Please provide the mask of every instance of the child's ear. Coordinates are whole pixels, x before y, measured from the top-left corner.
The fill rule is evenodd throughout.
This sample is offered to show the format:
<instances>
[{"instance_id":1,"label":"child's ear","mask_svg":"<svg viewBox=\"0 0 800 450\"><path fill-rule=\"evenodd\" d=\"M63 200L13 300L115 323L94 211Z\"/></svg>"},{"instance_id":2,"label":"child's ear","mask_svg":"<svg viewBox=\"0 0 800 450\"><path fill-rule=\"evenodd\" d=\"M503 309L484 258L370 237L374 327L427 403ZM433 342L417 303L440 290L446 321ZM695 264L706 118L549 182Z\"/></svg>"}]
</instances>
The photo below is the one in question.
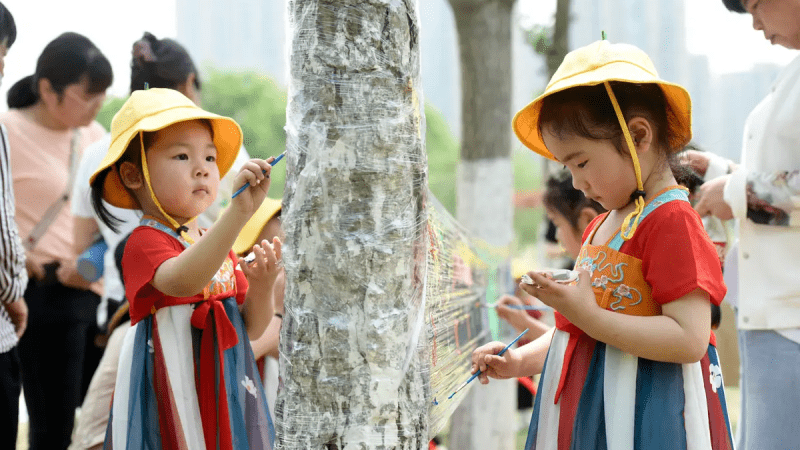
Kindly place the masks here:
<instances>
[{"instance_id":1,"label":"child's ear","mask_svg":"<svg viewBox=\"0 0 800 450\"><path fill-rule=\"evenodd\" d=\"M124 186L134 190L142 187L144 183L142 173L136 165L130 162L126 161L119 166L119 170L120 178Z\"/></svg>"},{"instance_id":2,"label":"child's ear","mask_svg":"<svg viewBox=\"0 0 800 450\"><path fill-rule=\"evenodd\" d=\"M635 146L638 152L643 152L649 150L654 138L654 131L650 122L646 119L642 117L633 117L628 123L629 130Z\"/></svg>"},{"instance_id":3,"label":"child's ear","mask_svg":"<svg viewBox=\"0 0 800 450\"><path fill-rule=\"evenodd\" d=\"M577 223L579 231L583 232L592 220L600 214L593 208L589 207L583 207L579 214Z\"/></svg>"}]
</instances>

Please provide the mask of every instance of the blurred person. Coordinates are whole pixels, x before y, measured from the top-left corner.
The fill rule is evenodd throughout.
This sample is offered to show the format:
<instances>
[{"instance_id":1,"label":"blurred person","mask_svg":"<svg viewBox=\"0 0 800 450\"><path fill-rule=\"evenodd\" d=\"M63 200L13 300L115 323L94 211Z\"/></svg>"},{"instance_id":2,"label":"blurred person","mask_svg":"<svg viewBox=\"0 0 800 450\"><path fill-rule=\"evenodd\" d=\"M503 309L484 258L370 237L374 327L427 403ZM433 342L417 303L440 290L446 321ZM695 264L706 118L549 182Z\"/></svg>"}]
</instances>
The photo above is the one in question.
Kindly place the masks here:
<instances>
[{"instance_id":1,"label":"blurred person","mask_svg":"<svg viewBox=\"0 0 800 450\"><path fill-rule=\"evenodd\" d=\"M278 370L280 329L285 314L284 303L285 273L282 268L275 282L272 294L274 309L274 316L262 335L251 342L252 349L260 371L270 411L274 411L274 407L279 383ZM236 254L243 258L253 251L253 247L257 244L264 245L264 241L271 242L276 238L283 240L284 236L281 225L281 200L266 198L259 208L243 228L233 245L233 249Z\"/></svg>"},{"instance_id":2,"label":"blurred person","mask_svg":"<svg viewBox=\"0 0 800 450\"><path fill-rule=\"evenodd\" d=\"M20 365L17 344L27 325L27 306L23 297L24 291L28 281L25 265L24 252L14 217L15 211L13 187L10 170L9 152L5 127L0 124L0 204L0 448L15 449L16 445L21 387L20 380ZM0 80L5 67L4 58L16 39L16 26L13 17L4 5L0 2Z\"/></svg>"},{"instance_id":3,"label":"blurred person","mask_svg":"<svg viewBox=\"0 0 800 450\"><path fill-rule=\"evenodd\" d=\"M82 150L103 135L103 127L94 120L103 103L105 92L114 77L107 59L91 41L80 34L68 32L57 37L46 46L37 61L35 73L17 82L8 92L8 111L0 115L0 122L8 129L17 221L26 251L26 264L29 280L24 296L29 308L28 329L19 342L23 390L29 415L29 444L31 449L63 449L67 447L73 426L75 410L80 400L86 345L100 299L101 285L88 282L77 273L72 218L69 207L71 185Z\"/></svg>"},{"instance_id":4,"label":"blurred person","mask_svg":"<svg viewBox=\"0 0 800 450\"><path fill-rule=\"evenodd\" d=\"M797 125L800 114L800 57L796 57L777 77L766 96L750 113L745 123L739 164L704 152L693 154L691 161L701 175L717 167L723 168L722 175L708 178L700 188L695 208L702 215L712 215L724 220L735 218L738 223L738 250L727 266L738 268L737 326L739 330L741 376L740 383L741 407L738 431L738 449L771 448L800 448L800 434L796 431L795 422L800 414L800 398L796 395L786 396L786 392L794 392L800 383L800 282L796 276L800 266L800 203L797 199L800 194L800 129ZM800 50L800 0L722 0L730 11L749 14L752 18L752 27L773 44L793 50Z\"/></svg>"},{"instance_id":5,"label":"blurred person","mask_svg":"<svg viewBox=\"0 0 800 450\"><path fill-rule=\"evenodd\" d=\"M103 138L86 149L79 165L72 195L72 212L75 218L76 242L81 251L90 245L99 232L108 247L103 262L104 291L101 305L98 309L97 323L104 332L105 352L91 381L73 432L71 449L101 448L104 440L110 405L117 373L116 369L125 329L130 325L129 320L114 323L120 329L115 332L108 324L120 305L124 304L125 292L115 254L124 250L124 240L139 223L141 216L138 211L116 207L103 201L103 205L117 218L108 226L97 215L92 205L89 182L90 177L106 155L111 142L110 134L106 134ZM200 103L201 80L195 65L187 50L177 41L167 38L158 39L147 31L141 38L132 44L130 92L148 88L167 88L179 91L196 104ZM250 158L242 146L229 174L223 177L216 201L198 219L201 226L208 227L215 221L220 212L230 201L234 178L238 169Z\"/></svg>"}]
</instances>

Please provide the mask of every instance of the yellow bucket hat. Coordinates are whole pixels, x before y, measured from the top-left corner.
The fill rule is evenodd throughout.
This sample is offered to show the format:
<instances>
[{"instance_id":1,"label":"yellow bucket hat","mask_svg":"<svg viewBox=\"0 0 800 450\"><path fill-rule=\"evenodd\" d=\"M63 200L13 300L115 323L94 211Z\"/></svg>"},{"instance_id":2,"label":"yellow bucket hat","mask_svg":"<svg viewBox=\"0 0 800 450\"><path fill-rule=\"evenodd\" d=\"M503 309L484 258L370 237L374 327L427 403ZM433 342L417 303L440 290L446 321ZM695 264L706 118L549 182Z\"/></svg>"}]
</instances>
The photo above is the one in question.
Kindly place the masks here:
<instances>
[{"instance_id":1,"label":"yellow bucket hat","mask_svg":"<svg viewBox=\"0 0 800 450\"><path fill-rule=\"evenodd\" d=\"M238 255L248 252L255 244L264 226L277 214L281 211L282 205L280 200L271 199L267 197L256 211L251 217L242 229L233 245L233 251Z\"/></svg>"},{"instance_id":2,"label":"yellow bucket hat","mask_svg":"<svg viewBox=\"0 0 800 450\"><path fill-rule=\"evenodd\" d=\"M231 167L242 145L242 132L238 124L232 119L214 114L203 110L178 91L172 89L154 88L134 91L113 119L111 127L111 144L103 160L89 180L93 183L98 174L106 169L111 168L104 182L103 189L103 199L115 206L127 209L135 209L139 207L135 199L123 185L118 172L114 165L123 155L132 139L141 132L150 132L159 130L179 122L201 119L208 119L213 129L213 141L217 151L217 164L221 178ZM144 175L149 178L149 174Z\"/></svg>"},{"instance_id":3,"label":"yellow bucket hat","mask_svg":"<svg viewBox=\"0 0 800 450\"><path fill-rule=\"evenodd\" d=\"M682 86L661 80L650 58L640 48L627 44L612 44L604 39L568 53L548 84L543 94L538 97L517 113L513 119L512 124L515 134L525 146L551 160L556 160L543 142L539 129L539 117L543 99L555 93L574 87L604 84L610 92L609 82L615 81L642 84L647 83L657 84L662 90L669 108L668 117L668 141L672 149L678 151L691 141L691 102L689 94ZM609 92L616 111L620 109L613 94ZM626 124L619 111L617 116L622 124ZM628 135L627 126L623 126L623 133Z\"/></svg>"},{"instance_id":4,"label":"yellow bucket hat","mask_svg":"<svg viewBox=\"0 0 800 450\"><path fill-rule=\"evenodd\" d=\"M656 84L661 88L668 106L667 117L668 122L667 139L672 151L680 151L691 139L691 100L687 91L681 86L660 79L650 58L641 50L634 46L626 44L612 44L605 40L601 40L568 53L547 86L545 92L515 115L512 124L515 133L522 143L532 150L549 159L557 161L544 144L539 128L539 118L543 99L552 94L575 87L584 86L604 85L612 104L624 135L632 159L637 181L637 189L634 193L636 208L623 222L621 235L625 241L632 237L637 226L645 205L644 199L645 195L638 157L625 120L610 83L614 81L641 84Z\"/></svg>"}]
</instances>

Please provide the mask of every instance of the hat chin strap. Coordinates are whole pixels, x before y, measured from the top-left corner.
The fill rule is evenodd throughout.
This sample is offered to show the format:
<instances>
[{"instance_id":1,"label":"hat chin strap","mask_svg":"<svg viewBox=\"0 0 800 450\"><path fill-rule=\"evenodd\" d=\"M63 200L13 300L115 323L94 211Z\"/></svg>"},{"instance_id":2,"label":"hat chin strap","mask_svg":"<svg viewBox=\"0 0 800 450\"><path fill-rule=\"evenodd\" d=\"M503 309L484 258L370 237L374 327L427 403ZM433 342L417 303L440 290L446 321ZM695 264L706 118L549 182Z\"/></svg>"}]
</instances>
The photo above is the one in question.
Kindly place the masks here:
<instances>
[{"instance_id":1,"label":"hat chin strap","mask_svg":"<svg viewBox=\"0 0 800 450\"><path fill-rule=\"evenodd\" d=\"M623 115L617 100L609 83L606 81L604 85L609 96L623 132L627 145L633 161L637 184L637 190L632 193L631 197L635 203L636 209L632 212L624 219L621 230L621 237L626 241L632 237L638 225L645 206L645 200L646 192L644 191L640 165L635 147Z\"/></svg>"},{"instance_id":2,"label":"hat chin strap","mask_svg":"<svg viewBox=\"0 0 800 450\"><path fill-rule=\"evenodd\" d=\"M184 239L190 244L196 242L188 235L188 229L185 225L181 225L164 210L154 193L151 183L146 159L143 135L143 133L140 129L139 133L141 148L141 154L142 168L147 188L153 202L161 213ZM197 218L194 216L187 223Z\"/></svg>"}]
</instances>

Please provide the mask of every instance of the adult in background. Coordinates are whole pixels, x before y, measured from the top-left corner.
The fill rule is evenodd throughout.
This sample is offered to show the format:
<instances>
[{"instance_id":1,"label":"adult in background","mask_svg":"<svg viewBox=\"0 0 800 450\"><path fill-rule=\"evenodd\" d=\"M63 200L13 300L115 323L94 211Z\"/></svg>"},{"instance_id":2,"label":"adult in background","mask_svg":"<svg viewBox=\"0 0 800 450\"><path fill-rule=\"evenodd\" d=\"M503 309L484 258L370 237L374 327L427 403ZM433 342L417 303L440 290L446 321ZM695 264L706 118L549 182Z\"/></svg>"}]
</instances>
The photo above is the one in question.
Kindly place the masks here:
<instances>
[{"instance_id":1,"label":"adult in background","mask_svg":"<svg viewBox=\"0 0 800 450\"><path fill-rule=\"evenodd\" d=\"M28 281L25 266L24 252L14 217L15 213L14 196L10 170L9 151L6 138L7 133L4 127L0 124L0 324L0 448L15 449L16 445L18 422L18 409L21 385L20 380L19 356L17 346L18 340L24 332L27 322L27 308L23 294ZM16 27L12 14L0 2L0 78L4 70L4 59L8 50L16 39Z\"/></svg>"},{"instance_id":2,"label":"adult in background","mask_svg":"<svg viewBox=\"0 0 800 450\"><path fill-rule=\"evenodd\" d=\"M77 33L64 33L49 43L38 58L35 73L17 82L8 92L8 111L0 115L0 121L8 130L17 222L26 250L26 264L29 280L24 296L29 308L28 328L19 343L23 390L29 415L29 441L31 449L66 449L74 422L75 408L79 405L86 343L95 320L101 286L91 284L78 274L75 263L77 255L73 233L73 220L69 205L69 195L77 164L84 148L102 137L104 130L94 119L102 105L113 76L109 61L89 39Z\"/></svg>"},{"instance_id":3,"label":"adult in background","mask_svg":"<svg viewBox=\"0 0 800 450\"><path fill-rule=\"evenodd\" d=\"M800 412L800 399L797 395L800 377L800 280L797 276L800 266L800 125L800 56L782 71L761 103L751 113L746 120L740 165L706 153L692 153L690 160L700 174L720 171L725 174L709 180L700 187L696 209L702 215L713 215L721 219L738 218L739 253L734 265L726 265L731 271L738 265L738 325L740 342L742 407L739 425L738 449L800 448L800 437L796 425ZM728 10L752 15L753 28L762 31L769 42L795 50L800 49L800 0L722 0Z\"/></svg>"}]
</instances>

